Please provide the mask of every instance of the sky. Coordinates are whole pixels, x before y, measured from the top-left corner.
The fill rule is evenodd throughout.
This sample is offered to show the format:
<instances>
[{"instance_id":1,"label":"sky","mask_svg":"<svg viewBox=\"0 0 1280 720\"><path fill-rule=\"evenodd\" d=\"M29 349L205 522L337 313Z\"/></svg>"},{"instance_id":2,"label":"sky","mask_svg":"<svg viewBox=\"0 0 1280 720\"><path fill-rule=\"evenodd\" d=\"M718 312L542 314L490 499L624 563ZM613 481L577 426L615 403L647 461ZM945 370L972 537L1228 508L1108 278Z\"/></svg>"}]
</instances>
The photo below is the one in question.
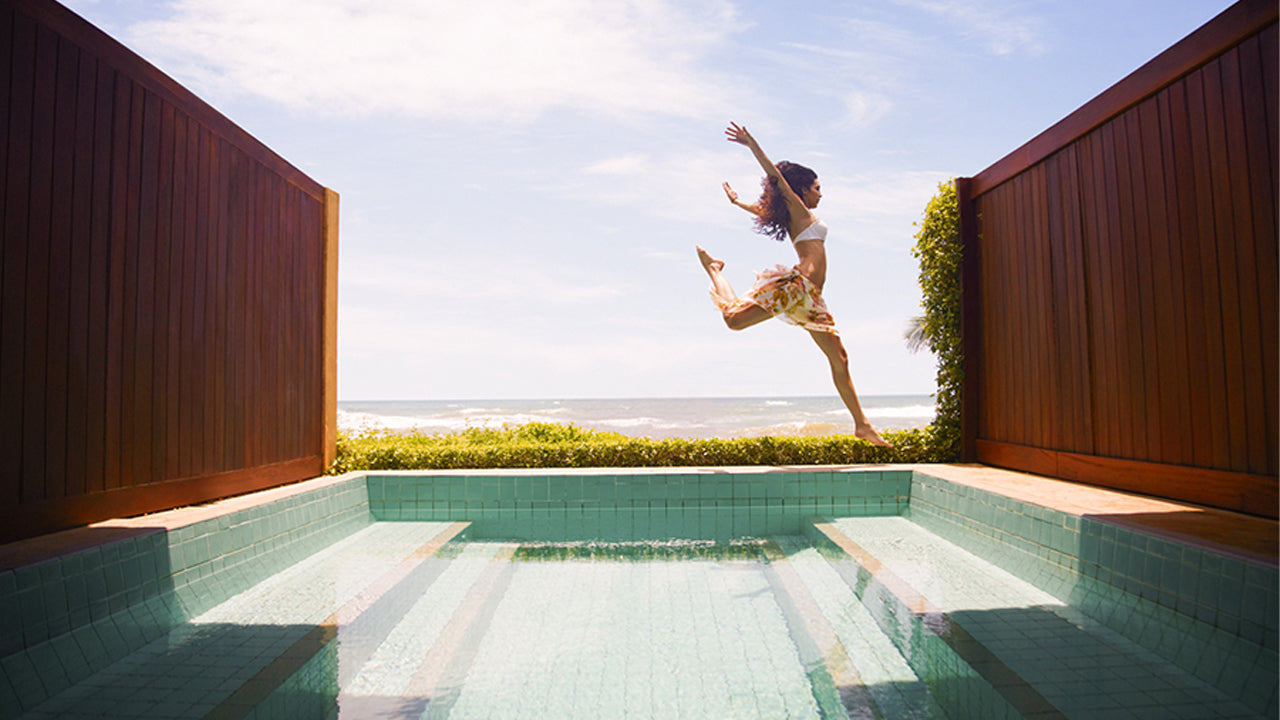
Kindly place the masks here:
<instances>
[{"instance_id":1,"label":"sky","mask_svg":"<svg viewBox=\"0 0 1280 720\"><path fill-rule=\"evenodd\" d=\"M63 0L64 4L163 70L320 183L340 193L338 391L339 401L834 395L826 359L804 331L775 320L738 332L727 330L711 301L695 245L726 261L726 277L743 293L762 268L796 263L793 248L752 232L750 216L729 204L720 185L726 180L748 201L758 196L761 171L748 150L724 139L729 120L746 125L772 159L799 162L817 171L824 195L816 212L829 224L826 298L848 350L854 383L861 395L933 393L937 360L926 350L912 355L902 337L912 316L921 313L914 225L941 181L978 174L1226 9L1228 0L889 0L831 1L723 0Z\"/></svg>"}]
</instances>

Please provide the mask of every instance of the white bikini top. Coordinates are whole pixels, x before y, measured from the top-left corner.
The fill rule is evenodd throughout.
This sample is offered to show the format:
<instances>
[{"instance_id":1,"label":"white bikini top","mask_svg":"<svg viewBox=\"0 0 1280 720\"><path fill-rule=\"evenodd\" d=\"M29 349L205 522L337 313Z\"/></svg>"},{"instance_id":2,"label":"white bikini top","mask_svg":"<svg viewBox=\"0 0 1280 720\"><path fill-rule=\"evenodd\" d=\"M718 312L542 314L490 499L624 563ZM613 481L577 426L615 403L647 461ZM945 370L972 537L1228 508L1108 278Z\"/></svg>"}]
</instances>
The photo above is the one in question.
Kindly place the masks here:
<instances>
[{"instance_id":1,"label":"white bikini top","mask_svg":"<svg viewBox=\"0 0 1280 720\"><path fill-rule=\"evenodd\" d=\"M802 241L811 240L825 241L828 231L827 225L820 219L815 217L814 222L794 238L793 242L797 243Z\"/></svg>"}]
</instances>

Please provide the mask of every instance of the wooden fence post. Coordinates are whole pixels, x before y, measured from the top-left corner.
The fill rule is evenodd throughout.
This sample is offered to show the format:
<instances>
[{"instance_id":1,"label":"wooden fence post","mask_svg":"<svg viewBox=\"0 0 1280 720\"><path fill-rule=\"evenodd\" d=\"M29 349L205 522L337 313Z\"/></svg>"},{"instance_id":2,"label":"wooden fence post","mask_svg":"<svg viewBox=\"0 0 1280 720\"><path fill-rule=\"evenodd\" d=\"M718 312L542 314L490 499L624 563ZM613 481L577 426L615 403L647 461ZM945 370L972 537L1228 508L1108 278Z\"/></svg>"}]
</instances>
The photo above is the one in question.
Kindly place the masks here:
<instances>
[{"instance_id":1,"label":"wooden fence post","mask_svg":"<svg viewBox=\"0 0 1280 720\"><path fill-rule=\"evenodd\" d=\"M322 402L323 424L323 463L326 471L336 459L337 405L336 391L337 375L337 321L339 210L339 194L328 188L324 189L324 291L322 356L323 360L323 397Z\"/></svg>"},{"instance_id":2,"label":"wooden fence post","mask_svg":"<svg viewBox=\"0 0 1280 720\"><path fill-rule=\"evenodd\" d=\"M979 418L981 394L977 386L982 377L981 360L981 300L978 219L975 214L972 178L963 177L955 180L959 220L959 231L962 250L961 273L961 333L963 353L963 378L961 392L961 462L975 462L977 458L976 444Z\"/></svg>"}]
</instances>

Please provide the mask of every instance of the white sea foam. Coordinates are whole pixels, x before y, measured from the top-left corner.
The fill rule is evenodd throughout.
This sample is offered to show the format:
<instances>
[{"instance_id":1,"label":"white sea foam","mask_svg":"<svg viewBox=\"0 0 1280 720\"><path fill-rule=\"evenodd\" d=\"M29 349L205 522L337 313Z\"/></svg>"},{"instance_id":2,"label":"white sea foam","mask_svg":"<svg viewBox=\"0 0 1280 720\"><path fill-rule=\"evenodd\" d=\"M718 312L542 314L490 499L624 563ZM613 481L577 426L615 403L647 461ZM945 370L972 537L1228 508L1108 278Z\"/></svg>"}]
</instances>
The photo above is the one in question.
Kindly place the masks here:
<instances>
[{"instance_id":1,"label":"white sea foam","mask_svg":"<svg viewBox=\"0 0 1280 720\"><path fill-rule=\"evenodd\" d=\"M540 422L571 424L587 429L606 430L639 437L684 437L688 438L839 434L852 433L852 419L837 397L798 397L794 398L669 398L578 400L409 401L397 402L342 403L338 419L339 427L347 431L378 430L397 432L452 433L474 428L496 429ZM936 411L929 396L870 396L862 397L864 410L880 430L923 427L931 421Z\"/></svg>"},{"instance_id":2,"label":"white sea foam","mask_svg":"<svg viewBox=\"0 0 1280 720\"><path fill-rule=\"evenodd\" d=\"M873 417L914 418L933 418L937 412L934 405L911 405L909 406L876 408L870 407L865 409L868 416Z\"/></svg>"}]
</instances>

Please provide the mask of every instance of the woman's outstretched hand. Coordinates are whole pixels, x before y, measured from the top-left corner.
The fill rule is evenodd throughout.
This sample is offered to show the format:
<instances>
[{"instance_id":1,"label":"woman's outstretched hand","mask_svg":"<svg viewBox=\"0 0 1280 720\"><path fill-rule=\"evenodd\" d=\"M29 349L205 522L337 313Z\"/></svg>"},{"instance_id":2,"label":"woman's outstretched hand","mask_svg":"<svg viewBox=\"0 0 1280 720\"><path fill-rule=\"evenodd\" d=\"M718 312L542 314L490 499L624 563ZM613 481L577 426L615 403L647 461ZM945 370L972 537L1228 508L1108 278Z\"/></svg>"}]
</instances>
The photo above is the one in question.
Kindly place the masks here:
<instances>
[{"instance_id":1,"label":"woman's outstretched hand","mask_svg":"<svg viewBox=\"0 0 1280 720\"><path fill-rule=\"evenodd\" d=\"M750 147L753 141L752 137L745 127L740 126L733 122L730 122L729 126L725 131L728 140L734 142Z\"/></svg>"},{"instance_id":2,"label":"woman's outstretched hand","mask_svg":"<svg viewBox=\"0 0 1280 720\"><path fill-rule=\"evenodd\" d=\"M736 205L738 202L738 194L731 187L727 181L722 184L727 197L730 202Z\"/></svg>"}]
</instances>

